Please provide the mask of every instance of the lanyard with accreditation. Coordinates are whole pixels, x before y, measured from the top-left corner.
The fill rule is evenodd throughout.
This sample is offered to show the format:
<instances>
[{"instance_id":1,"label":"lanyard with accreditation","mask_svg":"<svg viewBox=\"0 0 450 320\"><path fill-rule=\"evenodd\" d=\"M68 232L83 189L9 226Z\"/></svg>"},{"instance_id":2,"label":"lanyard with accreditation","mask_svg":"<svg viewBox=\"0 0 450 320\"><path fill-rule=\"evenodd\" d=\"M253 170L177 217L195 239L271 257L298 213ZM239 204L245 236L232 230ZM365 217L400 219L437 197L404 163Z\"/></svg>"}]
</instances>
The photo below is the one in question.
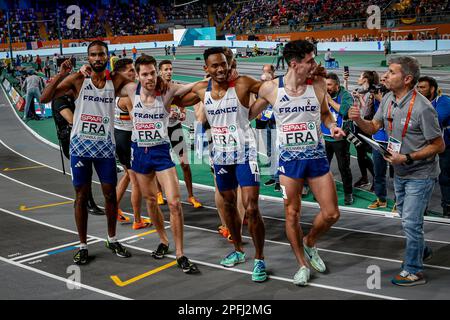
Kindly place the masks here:
<instances>
[{"instance_id":1,"label":"lanyard with accreditation","mask_svg":"<svg viewBox=\"0 0 450 320\"><path fill-rule=\"evenodd\" d=\"M389 136L389 141L388 150L391 150L395 152L400 153L401 146L402 142L392 137L393 126L392 109L392 100L388 108L387 118L388 122ZM414 91L410 102L408 111L404 126L402 133L402 141L406 134L407 130L411 117L412 111L415 101L417 95L417 91L415 89Z\"/></svg>"}]
</instances>

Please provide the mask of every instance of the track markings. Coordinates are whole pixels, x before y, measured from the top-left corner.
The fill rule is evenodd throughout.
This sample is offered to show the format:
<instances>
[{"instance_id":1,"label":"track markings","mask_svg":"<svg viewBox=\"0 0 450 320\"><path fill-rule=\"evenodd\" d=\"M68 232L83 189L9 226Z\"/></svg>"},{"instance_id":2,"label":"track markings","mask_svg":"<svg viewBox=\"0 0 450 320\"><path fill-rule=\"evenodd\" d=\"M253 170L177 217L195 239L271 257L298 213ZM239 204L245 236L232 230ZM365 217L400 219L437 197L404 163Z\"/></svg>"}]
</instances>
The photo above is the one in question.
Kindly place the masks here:
<instances>
[{"instance_id":1,"label":"track markings","mask_svg":"<svg viewBox=\"0 0 450 320\"><path fill-rule=\"evenodd\" d=\"M110 277L116 285L120 287L124 287L143 279L157 273L169 268L177 264L176 260L169 263L157 268L132 278L126 281L122 281L118 276L114 275Z\"/></svg>"},{"instance_id":2,"label":"track markings","mask_svg":"<svg viewBox=\"0 0 450 320\"><path fill-rule=\"evenodd\" d=\"M28 211L32 210L45 208L57 206L61 205L70 204L74 202L75 201L65 201L63 202L51 203L49 204L36 206L28 207L24 205L22 205L19 207L20 211Z\"/></svg>"},{"instance_id":3,"label":"track markings","mask_svg":"<svg viewBox=\"0 0 450 320\"><path fill-rule=\"evenodd\" d=\"M46 166L40 165L38 166L21 167L19 168L5 168L1 171L17 171L33 169L39 168L43 168Z\"/></svg>"}]
</instances>

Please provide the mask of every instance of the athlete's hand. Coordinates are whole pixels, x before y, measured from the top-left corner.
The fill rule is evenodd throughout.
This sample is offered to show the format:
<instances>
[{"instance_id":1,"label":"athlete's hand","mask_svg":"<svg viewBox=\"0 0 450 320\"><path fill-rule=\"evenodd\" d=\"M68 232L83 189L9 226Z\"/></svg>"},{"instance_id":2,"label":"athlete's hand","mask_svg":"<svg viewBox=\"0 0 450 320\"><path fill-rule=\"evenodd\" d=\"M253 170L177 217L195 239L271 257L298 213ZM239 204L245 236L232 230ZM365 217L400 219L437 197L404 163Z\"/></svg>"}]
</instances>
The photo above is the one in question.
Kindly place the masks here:
<instances>
[{"instance_id":1,"label":"athlete's hand","mask_svg":"<svg viewBox=\"0 0 450 320\"><path fill-rule=\"evenodd\" d=\"M237 70L233 68L233 69L230 70L228 77L228 81L235 81L239 76L239 74Z\"/></svg>"},{"instance_id":2,"label":"athlete's hand","mask_svg":"<svg viewBox=\"0 0 450 320\"><path fill-rule=\"evenodd\" d=\"M59 73L64 76L69 75L73 67L70 59L67 59L61 64Z\"/></svg>"},{"instance_id":3,"label":"athlete's hand","mask_svg":"<svg viewBox=\"0 0 450 320\"><path fill-rule=\"evenodd\" d=\"M173 120L177 120L179 117L178 112L174 110L171 110L169 115L169 119Z\"/></svg>"},{"instance_id":4,"label":"athlete's hand","mask_svg":"<svg viewBox=\"0 0 450 320\"><path fill-rule=\"evenodd\" d=\"M315 78L320 77L325 78L327 74L326 70L321 64L321 62L320 62L311 73L313 79L317 79Z\"/></svg>"},{"instance_id":5,"label":"athlete's hand","mask_svg":"<svg viewBox=\"0 0 450 320\"><path fill-rule=\"evenodd\" d=\"M179 121L185 121L186 119L186 113L184 112L180 112L179 115Z\"/></svg>"},{"instance_id":6,"label":"athlete's hand","mask_svg":"<svg viewBox=\"0 0 450 320\"><path fill-rule=\"evenodd\" d=\"M162 77L158 76L157 79L157 81L155 89L161 93L161 95L164 95L170 88L170 84L162 79Z\"/></svg>"},{"instance_id":7,"label":"athlete's hand","mask_svg":"<svg viewBox=\"0 0 450 320\"><path fill-rule=\"evenodd\" d=\"M355 106L355 105L349 109L348 116L350 120L356 121L360 119L361 117L360 110L359 106Z\"/></svg>"},{"instance_id":8,"label":"athlete's hand","mask_svg":"<svg viewBox=\"0 0 450 320\"><path fill-rule=\"evenodd\" d=\"M326 95L328 103L329 104L332 102L330 101L334 101L333 100L330 94L328 92Z\"/></svg>"},{"instance_id":9,"label":"athlete's hand","mask_svg":"<svg viewBox=\"0 0 450 320\"><path fill-rule=\"evenodd\" d=\"M83 76L88 77L90 77L92 72L92 69L90 65L83 65L79 70L79 72L83 74Z\"/></svg>"},{"instance_id":10,"label":"athlete's hand","mask_svg":"<svg viewBox=\"0 0 450 320\"><path fill-rule=\"evenodd\" d=\"M335 126L330 129L330 130L332 138L339 140L346 136L345 132L340 128Z\"/></svg>"}]
</instances>

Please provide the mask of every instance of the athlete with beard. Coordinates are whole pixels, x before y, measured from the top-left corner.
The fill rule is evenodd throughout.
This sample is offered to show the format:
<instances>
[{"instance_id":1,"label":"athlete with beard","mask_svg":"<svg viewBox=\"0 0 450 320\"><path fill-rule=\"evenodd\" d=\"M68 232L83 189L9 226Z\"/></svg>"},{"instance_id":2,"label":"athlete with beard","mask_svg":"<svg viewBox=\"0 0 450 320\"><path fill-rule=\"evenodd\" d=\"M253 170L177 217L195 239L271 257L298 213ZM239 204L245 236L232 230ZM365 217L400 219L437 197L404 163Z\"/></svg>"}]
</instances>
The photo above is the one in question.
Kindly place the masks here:
<instances>
[{"instance_id":1,"label":"athlete with beard","mask_svg":"<svg viewBox=\"0 0 450 320\"><path fill-rule=\"evenodd\" d=\"M245 254L243 250L241 232L241 221L236 206L236 192L238 185L241 186L243 204L248 221L248 228L253 240L255 248L255 257L252 278L254 282L262 282L266 280L267 276L263 250L264 246L265 230L264 223L258 207L259 189L259 172L255 137L248 121L250 93L258 93L261 82L246 76L241 76L233 81L228 81L229 66L222 46L205 50L204 54L205 70L212 78L198 83L181 101L182 106L191 106L202 100L204 111L198 113L199 116L197 120L203 123L208 122L211 128L213 144L211 154L217 186L224 200L224 206L226 225L230 230L235 250L221 260L221 264L226 267L232 267L239 263L245 262Z\"/></svg>"},{"instance_id":2,"label":"athlete with beard","mask_svg":"<svg viewBox=\"0 0 450 320\"><path fill-rule=\"evenodd\" d=\"M139 83L130 83L125 86L123 92L127 94L132 102L132 107L128 109L133 121L131 170L135 171L140 190L147 202L152 220L160 237L160 244L153 253L153 258L162 259L169 249L168 238L164 226L164 218L158 206L156 197L157 193L156 182L156 177L165 191L170 213L170 222L175 243L177 263L184 273L198 273L198 267L183 254L183 213L180 200L180 191L177 173L170 154L170 140L168 132L169 126L169 118L172 101L175 96L180 96L191 90L195 83L185 85L170 83L169 89L163 95L157 88L157 68L156 61L152 56L145 55L136 59L135 66Z\"/></svg>"},{"instance_id":3,"label":"athlete with beard","mask_svg":"<svg viewBox=\"0 0 450 320\"><path fill-rule=\"evenodd\" d=\"M75 103L74 122L71 134L70 149L72 178L76 193L75 208L75 218L80 241L80 248L73 258L74 262L81 265L88 263L89 259L87 247L87 226L88 218L86 206L92 178L92 166L94 166L100 180L102 189L105 199L105 207L108 231L106 247L112 250L117 256L125 258L132 256L117 240L116 235L117 209L116 192L117 176L115 158L114 119L115 96L119 95L124 86L131 81L119 73L110 76L105 72L108 59L108 48L106 43L97 40L90 43L88 47L88 60L92 77L87 78L80 72L68 75L72 68L70 59L65 61L61 66L60 71L45 89L41 97L41 102L46 103L63 95L70 90L74 93Z\"/></svg>"},{"instance_id":4,"label":"athlete with beard","mask_svg":"<svg viewBox=\"0 0 450 320\"><path fill-rule=\"evenodd\" d=\"M286 75L273 80L264 82L259 91L257 101L251 106L250 119L255 118L269 104L273 106L278 134L278 143L280 150L279 168L280 182L283 194L286 218L286 233L297 261L300 267L293 280L294 285L306 286L310 278L310 271L305 255L313 268L320 272L325 272L326 267L319 255L315 245L319 237L329 230L339 217L336 189L332 174L330 172L322 133L319 126L323 123L330 131L331 138L340 139L346 134L338 127L329 109L326 96L326 84L323 78L315 78L314 73L320 73L320 68L315 61L314 46L307 41L299 40L287 43L283 52L283 57L289 66ZM302 190L306 179L320 207L320 212L316 217L309 233L304 238L299 222Z\"/></svg>"}]
</instances>

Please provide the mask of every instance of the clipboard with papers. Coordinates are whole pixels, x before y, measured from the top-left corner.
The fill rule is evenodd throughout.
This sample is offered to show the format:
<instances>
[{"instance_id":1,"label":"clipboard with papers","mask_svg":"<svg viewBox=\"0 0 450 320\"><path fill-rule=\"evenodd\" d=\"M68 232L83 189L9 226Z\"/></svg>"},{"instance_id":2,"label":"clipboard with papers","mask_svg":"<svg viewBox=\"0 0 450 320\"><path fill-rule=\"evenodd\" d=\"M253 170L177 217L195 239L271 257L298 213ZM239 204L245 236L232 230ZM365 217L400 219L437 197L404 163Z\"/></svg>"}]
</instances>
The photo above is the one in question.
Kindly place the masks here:
<instances>
[{"instance_id":1,"label":"clipboard with papers","mask_svg":"<svg viewBox=\"0 0 450 320\"><path fill-rule=\"evenodd\" d=\"M386 147L385 147L379 143L361 134L358 134L359 139L360 138L367 143L372 147L380 152L384 155L387 156L391 156L392 154L388 151Z\"/></svg>"}]
</instances>

